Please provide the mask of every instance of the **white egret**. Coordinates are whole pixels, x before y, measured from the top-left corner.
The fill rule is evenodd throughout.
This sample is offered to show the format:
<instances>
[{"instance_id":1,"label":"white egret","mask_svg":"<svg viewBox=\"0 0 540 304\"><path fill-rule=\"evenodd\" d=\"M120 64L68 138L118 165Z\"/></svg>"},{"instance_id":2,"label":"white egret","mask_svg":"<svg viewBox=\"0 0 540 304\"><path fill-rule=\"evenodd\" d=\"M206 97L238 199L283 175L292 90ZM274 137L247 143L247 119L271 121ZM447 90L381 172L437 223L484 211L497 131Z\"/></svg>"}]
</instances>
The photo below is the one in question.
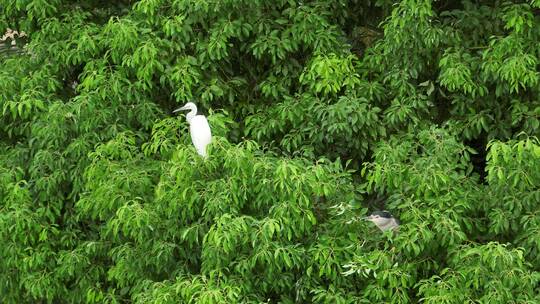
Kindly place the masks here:
<instances>
[{"instance_id":1,"label":"white egret","mask_svg":"<svg viewBox=\"0 0 540 304\"><path fill-rule=\"evenodd\" d=\"M369 216L364 218L364 219L372 222L382 231L390 230L399 228L399 221L395 218L387 211L376 211L369 215Z\"/></svg>"},{"instance_id":2,"label":"white egret","mask_svg":"<svg viewBox=\"0 0 540 304\"><path fill-rule=\"evenodd\" d=\"M184 106L173 111L173 113L184 110L190 110L190 112L186 114L186 118L189 125L190 133L193 145L194 145L199 155L206 158L206 147L211 141L212 136L210 127L208 121L204 115L197 115L197 108L195 104L191 102L187 102Z\"/></svg>"}]
</instances>

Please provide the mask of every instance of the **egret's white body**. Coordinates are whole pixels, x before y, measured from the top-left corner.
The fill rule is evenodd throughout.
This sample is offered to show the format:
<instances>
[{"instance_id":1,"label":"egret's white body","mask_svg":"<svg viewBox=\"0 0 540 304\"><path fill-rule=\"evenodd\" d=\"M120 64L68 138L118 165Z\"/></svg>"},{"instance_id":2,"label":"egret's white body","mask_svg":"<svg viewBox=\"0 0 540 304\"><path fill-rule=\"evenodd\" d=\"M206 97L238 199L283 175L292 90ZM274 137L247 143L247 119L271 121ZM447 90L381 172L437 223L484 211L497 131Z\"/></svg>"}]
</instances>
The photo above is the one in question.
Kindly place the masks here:
<instances>
[{"instance_id":1,"label":"egret's white body","mask_svg":"<svg viewBox=\"0 0 540 304\"><path fill-rule=\"evenodd\" d=\"M206 147L211 141L212 136L210 127L206 118L204 115L197 115L197 108L195 104L189 101L187 104L180 108L173 111L173 113L178 111L185 110L190 110L190 112L186 114L186 118L189 125L190 133L193 144L197 151L200 156L206 157Z\"/></svg>"}]
</instances>

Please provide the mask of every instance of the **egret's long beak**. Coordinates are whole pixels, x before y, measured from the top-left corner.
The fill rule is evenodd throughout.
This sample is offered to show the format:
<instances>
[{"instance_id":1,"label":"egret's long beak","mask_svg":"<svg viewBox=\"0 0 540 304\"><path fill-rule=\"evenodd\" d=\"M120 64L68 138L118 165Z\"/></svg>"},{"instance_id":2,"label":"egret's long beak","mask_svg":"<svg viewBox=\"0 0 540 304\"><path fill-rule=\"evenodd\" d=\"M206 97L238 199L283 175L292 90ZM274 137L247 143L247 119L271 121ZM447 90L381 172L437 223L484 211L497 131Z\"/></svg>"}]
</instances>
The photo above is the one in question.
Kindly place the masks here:
<instances>
[{"instance_id":1,"label":"egret's long beak","mask_svg":"<svg viewBox=\"0 0 540 304\"><path fill-rule=\"evenodd\" d=\"M175 113L179 111L186 110L185 106L174 110L173 113Z\"/></svg>"},{"instance_id":2,"label":"egret's long beak","mask_svg":"<svg viewBox=\"0 0 540 304\"><path fill-rule=\"evenodd\" d=\"M372 216L366 216L368 217L363 217L362 220L368 221L372 220Z\"/></svg>"}]
</instances>

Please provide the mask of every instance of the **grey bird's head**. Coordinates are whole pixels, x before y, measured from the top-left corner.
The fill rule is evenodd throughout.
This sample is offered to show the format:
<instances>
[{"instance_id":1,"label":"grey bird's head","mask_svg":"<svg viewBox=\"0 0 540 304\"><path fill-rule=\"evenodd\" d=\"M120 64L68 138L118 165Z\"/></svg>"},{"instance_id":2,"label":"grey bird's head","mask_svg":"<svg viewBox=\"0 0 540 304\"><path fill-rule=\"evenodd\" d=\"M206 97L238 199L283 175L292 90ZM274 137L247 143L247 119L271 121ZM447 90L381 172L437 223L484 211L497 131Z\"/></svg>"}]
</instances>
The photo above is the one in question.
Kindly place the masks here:
<instances>
[{"instance_id":1,"label":"grey bird's head","mask_svg":"<svg viewBox=\"0 0 540 304\"><path fill-rule=\"evenodd\" d=\"M375 211L370 215L364 218L365 220L373 222L381 231L383 231L395 229L399 227L399 221L395 218L387 211Z\"/></svg>"}]
</instances>

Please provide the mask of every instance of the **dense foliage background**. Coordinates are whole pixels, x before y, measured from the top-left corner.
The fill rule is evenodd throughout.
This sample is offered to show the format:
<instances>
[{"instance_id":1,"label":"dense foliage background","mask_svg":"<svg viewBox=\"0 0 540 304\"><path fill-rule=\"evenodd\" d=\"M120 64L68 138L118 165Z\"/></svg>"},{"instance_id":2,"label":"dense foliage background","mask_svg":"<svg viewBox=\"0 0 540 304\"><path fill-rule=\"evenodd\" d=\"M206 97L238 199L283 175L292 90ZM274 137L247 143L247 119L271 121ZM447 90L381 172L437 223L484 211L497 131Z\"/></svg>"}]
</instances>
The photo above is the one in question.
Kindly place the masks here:
<instances>
[{"instance_id":1,"label":"dense foliage background","mask_svg":"<svg viewBox=\"0 0 540 304\"><path fill-rule=\"evenodd\" d=\"M136 1L0 0L0 34L12 29L27 34L0 41L0 297L2 303L414 303L540 303L540 43L540 1L369 0L220 0L148 0ZM192 146L184 117L172 116L172 109L192 99L209 118L214 136L207 161L200 159ZM388 209L402 221L399 233L381 233L371 223L359 220L370 210Z\"/></svg>"}]
</instances>

